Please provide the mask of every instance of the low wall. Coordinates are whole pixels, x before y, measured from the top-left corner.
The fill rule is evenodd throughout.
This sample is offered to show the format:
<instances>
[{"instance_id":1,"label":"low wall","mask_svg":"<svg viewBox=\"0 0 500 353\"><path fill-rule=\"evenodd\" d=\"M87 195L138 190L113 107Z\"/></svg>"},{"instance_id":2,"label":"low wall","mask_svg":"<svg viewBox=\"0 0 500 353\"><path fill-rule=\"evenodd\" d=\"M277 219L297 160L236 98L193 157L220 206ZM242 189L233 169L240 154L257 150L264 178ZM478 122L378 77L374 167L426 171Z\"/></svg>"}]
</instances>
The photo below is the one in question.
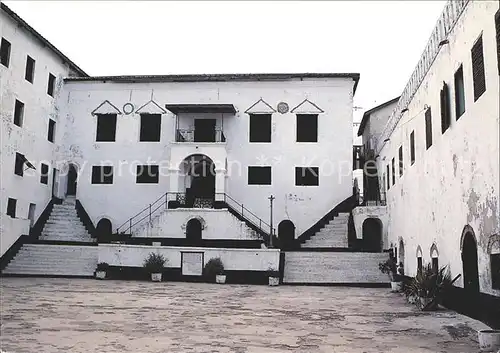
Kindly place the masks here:
<instances>
[{"instance_id":1,"label":"low wall","mask_svg":"<svg viewBox=\"0 0 500 353\"><path fill-rule=\"evenodd\" d=\"M0 234L1 238L0 245L0 257L4 255L7 250L14 244L21 235L29 235L30 219L12 218L4 214L0 215L0 216Z\"/></svg>"},{"instance_id":2,"label":"low wall","mask_svg":"<svg viewBox=\"0 0 500 353\"><path fill-rule=\"evenodd\" d=\"M110 266L131 267L142 267L144 259L152 252L161 254L168 259L167 267L172 268L181 268L181 252L199 252L204 254L203 258L205 265L211 258L220 257L227 271L265 271L270 267L279 268L280 249L243 249L221 248L183 247L170 247L139 245L107 244L99 244L98 248L99 256L99 262L107 262Z\"/></svg>"}]
</instances>

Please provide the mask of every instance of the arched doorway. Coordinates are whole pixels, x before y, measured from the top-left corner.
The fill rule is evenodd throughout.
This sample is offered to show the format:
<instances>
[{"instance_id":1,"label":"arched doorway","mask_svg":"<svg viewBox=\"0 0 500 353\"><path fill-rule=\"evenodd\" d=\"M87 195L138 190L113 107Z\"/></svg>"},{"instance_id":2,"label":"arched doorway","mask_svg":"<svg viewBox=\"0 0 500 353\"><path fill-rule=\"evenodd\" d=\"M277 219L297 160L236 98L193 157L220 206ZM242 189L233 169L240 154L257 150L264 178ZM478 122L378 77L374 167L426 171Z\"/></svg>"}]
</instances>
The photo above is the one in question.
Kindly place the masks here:
<instances>
[{"instance_id":1,"label":"arched doorway","mask_svg":"<svg viewBox=\"0 0 500 353\"><path fill-rule=\"evenodd\" d=\"M78 174L76 169L74 165L70 164L68 168L67 186L67 190L66 194L69 196L74 196L76 195L77 185L77 178Z\"/></svg>"},{"instance_id":2,"label":"arched doorway","mask_svg":"<svg viewBox=\"0 0 500 353\"><path fill-rule=\"evenodd\" d=\"M204 155L193 155L188 157L182 162L181 169L184 178L185 194L186 198L185 203L185 207L206 207L211 208L215 198L215 165L211 159Z\"/></svg>"},{"instance_id":3,"label":"arched doorway","mask_svg":"<svg viewBox=\"0 0 500 353\"><path fill-rule=\"evenodd\" d=\"M477 244L473 229L469 226L466 226L463 231L462 238L462 252L463 274L464 287L468 292L475 293L480 291L479 283L478 262L477 248Z\"/></svg>"},{"instance_id":4,"label":"arched doorway","mask_svg":"<svg viewBox=\"0 0 500 353\"><path fill-rule=\"evenodd\" d=\"M293 249L295 241L295 226L293 222L289 220L284 220L279 223L278 228L278 237L280 244L281 250L289 250Z\"/></svg>"},{"instance_id":5,"label":"arched doorway","mask_svg":"<svg viewBox=\"0 0 500 353\"><path fill-rule=\"evenodd\" d=\"M112 234L112 224L110 220L106 218L102 218L97 224L96 230L98 239L103 239L108 236Z\"/></svg>"},{"instance_id":6,"label":"arched doorway","mask_svg":"<svg viewBox=\"0 0 500 353\"><path fill-rule=\"evenodd\" d=\"M380 219L371 218L367 218L363 223L362 229L363 239L363 249L367 251L374 252L382 252L382 225Z\"/></svg>"},{"instance_id":7,"label":"arched doorway","mask_svg":"<svg viewBox=\"0 0 500 353\"><path fill-rule=\"evenodd\" d=\"M401 267L404 273L405 263L405 251L403 239L401 238L399 241L399 246L398 250L399 254L398 267L399 269Z\"/></svg>"},{"instance_id":8,"label":"arched doorway","mask_svg":"<svg viewBox=\"0 0 500 353\"><path fill-rule=\"evenodd\" d=\"M197 218L193 218L188 221L186 225L186 238L189 244L192 245L196 245L200 243L202 238L202 223Z\"/></svg>"}]
</instances>

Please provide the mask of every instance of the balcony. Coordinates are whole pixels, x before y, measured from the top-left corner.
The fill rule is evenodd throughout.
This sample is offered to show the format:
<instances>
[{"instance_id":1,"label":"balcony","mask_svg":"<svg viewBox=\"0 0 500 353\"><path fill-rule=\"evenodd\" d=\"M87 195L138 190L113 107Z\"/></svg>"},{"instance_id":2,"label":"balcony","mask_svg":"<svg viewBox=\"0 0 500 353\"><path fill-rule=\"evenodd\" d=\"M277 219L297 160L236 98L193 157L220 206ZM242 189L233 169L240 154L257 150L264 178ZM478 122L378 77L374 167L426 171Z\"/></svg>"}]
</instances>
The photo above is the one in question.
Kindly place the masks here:
<instances>
[{"instance_id":1,"label":"balcony","mask_svg":"<svg viewBox=\"0 0 500 353\"><path fill-rule=\"evenodd\" d=\"M222 129L208 128L210 129L177 129L176 132L175 142L181 142L208 143L222 143L226 142L226 139Z\"/></svg>"}]
</instances>

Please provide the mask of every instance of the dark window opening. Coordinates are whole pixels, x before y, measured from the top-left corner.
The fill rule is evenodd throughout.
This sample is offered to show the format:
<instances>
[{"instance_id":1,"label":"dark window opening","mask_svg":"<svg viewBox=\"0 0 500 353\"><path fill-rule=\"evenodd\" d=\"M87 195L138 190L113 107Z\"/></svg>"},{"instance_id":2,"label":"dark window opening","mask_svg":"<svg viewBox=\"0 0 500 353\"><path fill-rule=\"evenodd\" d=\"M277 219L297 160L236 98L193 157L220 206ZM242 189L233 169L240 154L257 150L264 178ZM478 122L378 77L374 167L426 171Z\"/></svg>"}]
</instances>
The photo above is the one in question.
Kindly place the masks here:
<instances>
[{"instance_id":1,"label":"dark window opening","mask_svg":"<svg viewBox=\"0 0 500 353\"><path fill-rule=\"evenodd\" d=\"M55 76L50 73L49 72L48 83L47 90L47 94L53 97L54 93L55 85Z\"/></svg>"},{"instance_id":2,"label":"dark window opening","mask_svg":"<svg viewBox=\"0 0 500 353\"><path fill-rule=\"evenodd\" d=\"M426 141L426 149L430 148L431 147L433 142L432 129L432 117L431 108L429 107L425 113L425 121Z\"/></svg>"},{"instance_id":3,"label":"dark window opening","mask_svg":"<svg viewBox=\"0 0 500 353\"><path fill-rule=\"evenodd\" d=\"M306 114L297 114L297 142L318 142L318 115Z\"/></svg>"},{"instance_id":4,"label":"dark window opening","mask_svg":"<svg viewBox=\"0 0 500 353\"><path fill-rule=\"evenodd\" d=\"M499 76L500 74L500 10L496 13L495 20L496 35L497 47L497 60L498 70Z\"/></svg>"},{"instance_id":5,"label":"dark window opening","mask_svg":"<svg viewBox=\"0 0 500 353\"><path fill-rule=\"evenodd\" d=\"M417 257L417 271L420 272L422 271L423 267L423 262L422 257Z\"/></svg>"},{"instance_id":6,"label":"dark window opening","mask_svg":"<svg viewBox=\"0 0 500 353\"><path fill-rule=\"evenodd\" d=\"M474 101L477 101L480 97L486 90L486 85L485 72L483 50L483 42L481 36L474 45L471 51L472 67L473 79Z\"/></svg>"},{"instance_id":7,"label":"dark window opening","mask_svg":"<svg viewBox=\"0 0 500 353\"><path fill-rule=\"evenodd\" d=\"M491 272L492 286L493 289L500 289L500 253L498 254L491 254L490 257Z\"/></svg>"},{"instance_id":8,"label":"dark window opening","mask_svg":"<svg viewBox=\"0 0 500 353\"><path fill-rule=\"evenodd\" d=\"M115 141L117 116L116 114L97 114L97 122L96 141L105 142L111 142Z\"/></svg>"},{"instance_id":9,"label":"dark window opening","mask_svg":"<svg viewBox=\"0 0 500 353\"><path fill-rule=\"evenodd\" d=\"M92 169L92 176L91 183L94 184L113 184L113 167L111 166L93 166Z\"/></svg>"},{"instance_id":10,"label":"dark window opening","mask_svg":"<svg viewBox=\"0 0 500 353\"><path fill-rule=\"evenodd\" d=\"M444 82L442 90L440 92L441 117L441 121L442 133L444 133L449 127L451 123L450 101L449 96L449 90L448 85Z\"/></svg>"},{"instance_id":11,"label":"dark window opening","mask_svg":"<svg viewBox=\"0 0 500 353\"><path fill-rule=\"evenodd\" d=\"M391 164L392 166L392 185L395 185L396 179L396 175L395 162L395 158L392 158Z\"/></svg>"},{"instance_id":12,"label":"dark window opening","mask_svg":"<svg viewBox=\"0 0 500 353\"><path fill-rule=\"evenodd\" d=\"M403 151L403 147L401 146L400 145L398 154L399 156L399 176L402 177L404 172L404 166Z\"/></svg>"},{"instance_id":13,"label":"dark window opening","mask_svg":"<svg viewBox=\"0 0 500 353\"><path fill-rule=\"evenodd\" d=\"M456 72L454 76L455 92L455 107L456 119L457 121L465 111L465 93L464 88L463 67L461 66Z\"/></svg>"},{"instance_id":14,"label":"dark window opening","mask_svg":"<svg viewBox=\"0 0 500 353\"><path fill-rule=\"evenodd\" d=\"M24 103L18 100L15 101L14 118L14 124L20 127L22 127L24 118Z\"/></svg>"},{"instance_id":15,"label":"dark window opening","mask_svg":"<svg viewBox=\"0 0 500 353\"><path fill-rule=\"evenodd\" d=\"M295 167L295 186L319 186L319 167Z\"/></svg>"},{"instance_id":16,"label":"dark window opening","mask_svg":"<svg viewBox=\"0 0 500 353\"><path fill-rule=\"evenodd\" d=\"M10 59L11 47L11 43L4 38L1 39L0 50L0 63L6 67L9 67Z\"/></svg>"},{"instance_id":17,"label":"dark window opening","mask_svg":"<svg viewBox=\"0 0 500 353\"><path fill-rule=\"evenodd\" d=\"M55 132L55 126L56 122L54 120L50 119L49 118L48 131L48 135L47 137L48 141L53 142L54 142Z\"/></svg>"},{"instance_id":18,"label":"dark window opening","mask_svg":"<svg viewBox=\"0 0 500 353\"><path fill-rule=\"evenodd\" d=\"M250 114L250 131L249 142L271 142L271 114Z\"/></svg>"},{"instance_id":19,"label":"dark window opening","mask_svg":"<svg viewBox=\"0 0 500 353\"><path fill-rule=\"evenodd\" d=\"M248 185L271 185L271 179L272 181L271 172L271 167L269 166L262 166L264 167L256 166L249 166L248 169Z\"/></svg>"},{"instance_id":20,"label":"dark window opening","mask_svg":"<svg viewBox=\"0 0 500 353\"><path fill-rule=\"evenodd\" d=\"M390 168L388 164L386 167L387 173L386 171L387 177L387 190L391 189L390 188Z\"/></svg>"},{"instance_id":21,"label":"dark window opening","mask_svg":"<svg viewBox=\"0 0 500 353\"><path fill-rule=\"evenodd\" d=\"M27 58L26 63L25 78L28 82L33 83L34 79L35 61L35 60L28 55Z\"/></svg>"},{"instance_id":22,"label":"dark window opening","mask_svg":"<svg viewBox=\"0 0 500 353\"><path fill-rule=\"evenodd\" d=\"M43 163L41 163L41 171L40 182L47 185L48 183L49 170L49 166Z\"/></svg>"},{"instance_id":23,"label":"dark window opening","mask_svg":"<svg viewBox=\"0 0 500 353\"><path fill-rule=\"evenodd\" d=\"M158 183L159 181L159 166L157 165L137 165L137 170L136 183Z\"/></svg>"},{"instance_id":24,"label":"dark window opening","mask_svg":"<svg viewBox=\"0 0 500 353\"><path fill-rule=\"evenodd\" d=\"M151 142L160 142L161 124L161 114L141 114L140 138L140 141Z\"/></svg>"},{"instance_id":25,"label":"dark window opening","mask_svg":"<svg viewBox=\"0 0 500 353\"><path fill-rule=\"evenodd\" d=\"M432 269L434 273L437 273L439 269L439 264L438 259L437 257L433 257L432 260Z\"/></svg>"},{"instance_id":26,"label":"dark window opening","mask_svg":"<svg viewBox=\"0 0 500 353\"><path fill-rule=\"evenodd\" d=\"M20 154L21 153L16 153L15 160L15 174L19 176L23 176L24 171L24 167L25 159L24 155Z\"/></svg>"},{"instance_id":27,"label":"dark window opening","mask_svg":"<svg viewBox=\"0 0 500 353\"><path fill-rule=\"evenodd\" d=\"M410 135L410 160L412 166L415 162L415 134L413 130Z\"/></svg>"},{"instance_id":28,"label":"dark window opening","mask_svg":"<svg viewBox=\"0 0 500 353\"><path fill-rule=\"evenodd\" d=\"M8 198L7 209L7 210L6 214L11 217L14 218L16 217L16 207L17 201L16 199Z\"/></svg>"}]
</instances>

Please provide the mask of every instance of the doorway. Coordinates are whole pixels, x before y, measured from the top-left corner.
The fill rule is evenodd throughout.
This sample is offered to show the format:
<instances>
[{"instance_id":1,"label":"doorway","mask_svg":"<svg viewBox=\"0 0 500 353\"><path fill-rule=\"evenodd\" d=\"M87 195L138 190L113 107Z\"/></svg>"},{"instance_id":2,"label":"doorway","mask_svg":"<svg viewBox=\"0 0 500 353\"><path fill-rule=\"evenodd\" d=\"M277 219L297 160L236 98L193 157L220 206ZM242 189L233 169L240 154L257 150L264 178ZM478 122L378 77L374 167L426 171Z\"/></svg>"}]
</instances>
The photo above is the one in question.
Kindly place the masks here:
<instances>
[{"instance_id":1,"label":"doorway","mask_svg":"<svg viewBox=\"0 0 500 353\"><path fill-rule=\"evenodd\" d=\"M380 219L371 218L367 218L363 223L362 229L363 239L363 250L370 252L382 252L382 225Z\"/></svg>"},{"instance_id":2,"label":"doorway","mask_svg":"<svg viewBox=\"0 0 500 353\"><path fill-rule=\"evenodd\" d=\"M57 181L58 179L58 175L59 171L55 168L53 168L53 171L52 176L53 174L52 183L52 196L57 196L58 183Z\"/></svg>"},{"instance_id":3,"label":"doorway","mask_svg":"<svg viewBox=\"0 0 500 353\"><path fill-rule=\"evenodd\" d=\"M478 261L477 249L477 245L475 237L471 230L463 230L467 233L463 236L462 247L462 259L463 265L464 285L464 289L471 293L478 293L480 289L479 284Z\"/></svg>"},{"instance_id":4,"label":"doorway","mask_svg":"<svg viewBox=\"0 0 500 353\"><path fill-rule=\"evenodd\" d=\"M112 233L112 224L110 220L106 218L102 218L97 224L96 229L96 231L98 239L102 240L111 235Z\"/></svg>"},{"instance_id":5,"label":"doorway","mask_svg":"<svg viewBox=\"0 0 500 353\"><path fill-rule=\"evenodd\" d=\"M188 221L186 227L186 238L190 246L191 245L197 245L201 242L202 236L202 225L199 219L193 218Z\"/></svg>"},{"instance_id":6,"label":"doorway","mask_svg":"<svg viewBox=\"0 0 500 353\"><path fill-rule=\"evenodd\" d=\"M216 123L216 119L195 119L194 122L195 127L194 134L194 142L216 142L216 129L215 131Z\"/></svg>"},{"instance_id":7,"label":"doorway","mask_svg":"<svg viewBox=\"0 0 500 353\"><path fill-rule=\"evenodd\" d=\"M28 214L28 218L30 221L30 228L32 228L35 222L35 216L36 204L32 203L30 203L29 206Z\"/></svg>"},{"instance_id":8,"label":"doorway","mask_svg":"<svg viewBox=\"0 0 500 353\"><path fill-rule=\"evenodd\" d=\"M280 248L283 250L291 250L294 248L295 238L295 227L293 222L289 220L284 220L279 223L278 228L278 237L280 244Z\"/></svg>"},{"instance_id":9,"label":"doorway","mask_svg":"<svg viewBox=\"0 0 500 353\"><path fill-rule=\"evenodd\" d=\"M69 196L74 196L76 195L77 185L77 177L78 175L76 169L71 163L69 166L68 173L67 192L65 193Z\"/></svg>"}]
</instances>

